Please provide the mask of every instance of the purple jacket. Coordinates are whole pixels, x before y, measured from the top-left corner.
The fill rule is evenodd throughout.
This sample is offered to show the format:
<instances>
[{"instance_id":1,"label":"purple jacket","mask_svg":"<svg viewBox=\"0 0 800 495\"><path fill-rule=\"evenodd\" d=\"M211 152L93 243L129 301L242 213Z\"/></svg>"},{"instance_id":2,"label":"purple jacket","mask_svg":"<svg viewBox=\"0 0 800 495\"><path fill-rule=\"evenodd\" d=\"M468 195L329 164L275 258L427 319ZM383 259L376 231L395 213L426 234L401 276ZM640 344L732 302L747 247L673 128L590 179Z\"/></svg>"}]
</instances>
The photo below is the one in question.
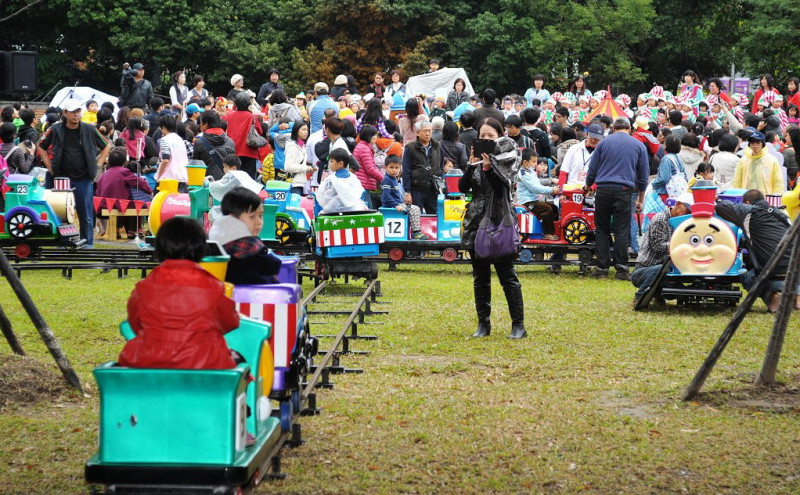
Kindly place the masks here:
<instances>
[{"instance_id":1,"label":"purple jacket","mask_svg":"<svg viewBox=\"0 0 800 495\"><path fill-rule=\"evenodd\" d=\"M131 199L131 195L130 190L136 188L138 183L140 189L148 193L152 194L152 190L144 177L139 177L124 166L117 166L111 167L98 178L96 192L96 196L106 198Z\"/></svg>"}]
</instances>

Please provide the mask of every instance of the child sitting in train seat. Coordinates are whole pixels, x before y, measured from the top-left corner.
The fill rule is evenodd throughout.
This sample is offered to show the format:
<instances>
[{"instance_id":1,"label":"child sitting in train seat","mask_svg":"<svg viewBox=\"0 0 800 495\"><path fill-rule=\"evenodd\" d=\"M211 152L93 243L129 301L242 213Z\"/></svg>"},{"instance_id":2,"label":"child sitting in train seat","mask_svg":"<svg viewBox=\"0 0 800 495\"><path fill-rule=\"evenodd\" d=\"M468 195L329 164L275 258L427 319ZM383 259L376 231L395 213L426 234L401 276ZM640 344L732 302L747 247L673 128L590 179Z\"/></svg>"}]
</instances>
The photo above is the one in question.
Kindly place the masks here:
<instances>
[{"instance_id":1,"label":"child sitting in train seat","mask_svg":"<svg viewBox=\"0 0 800 495\"><path fill-rule=\"evenodd\" d=\"M126 343L118 359L120 366L144 368L192 369L228 369L236 366L232 352L227 346L223 335L239 326L239 317L233 301L224 295L224 284L197 264L206 253L206 238L202 226L194 219L179 216L168 220L159 229L155 244L155 250L160 263L145 279L137 283L129 298L127 306L128 320L137 337Z\"/></svg>"},{"instance_id":2,"label":"child sitting in train seat","mask_svg":"<svg viewBox=\"0 0 800 495\"><path fill-rule=\"evenodd\" d=\"M321 214L342 212L363 211L368 209L362 199L364 190L359 179L347 169L350 154L346 149L335 148L329 154L329 169L331 173L321 182L315 197L322 208Z\"/></svg>"},{"instance_id":3,"label":"child sitting in train seat","mask_svg":"<svg viewBox=\"0 0 800 495\"><path fill-rule=\"evenodd\" d=\"M147 180L133 172L126 165L128 155L125 147L113 147L109 153L107 170L100 175L97 181L95 196L102 198L113 198L127 200L136 200L134 191L142 191L150 196L153 192ZM139 217L120 217L121 228L126 230L125 235L133 235L137 232ZM100 218L101 232L105 231L107 218ZM118 205L110 205L108 209L118 208Z\"/></svg>"},{"instance_id":4,"label":"child sitting in train seat","mask_svg":"<svg viewBox=\"0 0 800 495\"><path fill-rule=\"evenodd\" d=\"M255 192L243 187L236 187L225 194L220 205L223 216L214 221L209 232L209 239L220 242L230 258L226 274L226 281L238 285L251 285L277 283L277 278L281 265L280 259L265 247L259 236L263 226L264 209L262 200Z\"/></svg>"},{"instance_id":5,"label":"child sitting in train seat","mask_svg":"<svg viewBox=\"0 0 800 495\"><path fill-rule=\"evenodd\" d=\"M381 203L384 208L394 208L398 211L406 211L409 217L410 233L410 238L416 240L429 240L428 236L421 233L420 210L418 206L410 204L405 204L404 200L405 194L400 178L402 170L401 158L393 155L387 157L385 163L386 174L385 174L381 184Z\"/></svg>"},{"instance_id":6,"label":"child sitting in train seat","mask_svg":"<svg viewBox=\"0 0 800 495\"><path fill-rule=\"evenodd\" d=\"M543 238L547 240L559 240L555 234L554 221L557 217L557 208L553 202L554 195L560 194L559 186L544 185L537 171L540 167L537 161L537 157L532 149L526 147L522 152L522 161L520 170L517 176L517 202L521 204L538 218L542 224L542 228L544 233ZM546 175L546 161L541 172ZM553 184L550 179L545 179L549 184Z\"/></svg>"},{"instance_id":7,"label":"child sitting in train seat","mask_svg":"<svg viewBox=\"0 0 800 495\"><path fill-rule=\"evenodd\" d=\"M241 164L239 157L232 153L223 158L223 177L216 181L210 175L205 179L209 189L209 193L216 202L221 202L226 193L237 187L243 187L257 194L263 189L263 185L254 180L247 172L240 170ZM209 217L212 223L222 216L223 214L219 205L214 205L209 212Z\"/></svg>"},{"instance_id":8,"label":"child sitting in train seat","mask_svg":"<svg viewBox=\"0 0 800 495\"><path fill-rule=\"evenodd\" d=\"M698 180L705 180L709 181L714 182L714 177L715 169L713 165L707 162L701 162L696 169L693 177L689 180L688 185L690 190L695 184Z\"/></svg>"}]
</instances>

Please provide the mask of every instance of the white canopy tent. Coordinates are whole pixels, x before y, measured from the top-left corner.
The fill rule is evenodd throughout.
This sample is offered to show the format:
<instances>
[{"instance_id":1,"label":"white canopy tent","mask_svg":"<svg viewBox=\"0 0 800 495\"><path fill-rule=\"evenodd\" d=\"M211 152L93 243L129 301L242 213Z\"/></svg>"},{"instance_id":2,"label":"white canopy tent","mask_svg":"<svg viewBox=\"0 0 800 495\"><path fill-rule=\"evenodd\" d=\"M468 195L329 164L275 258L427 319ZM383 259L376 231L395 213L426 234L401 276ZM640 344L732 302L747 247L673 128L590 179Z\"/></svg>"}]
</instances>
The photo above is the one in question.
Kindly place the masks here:
<instances>
[{"instance_id":1,"label":"white canopy tent","mask_svg":"<svg viewBox=\"0 0 800 495\"><path fill-rule=\"evenodd\" d=\"M60 107L63 103L69 99L75 99L83 105L85 111L85 103L90 100L96 101L99 106L106 102L111 102L114 106L114 110L113 114L115 119L118 111L117 103L118 97L110 95L90 87L74 86L76 87L67 87L63 88L57 92L51 101L51 106Z\"/></svg>"},{"instance_id":2,"label":"white canopy tent","mask_svg":"<svg viewBox=\"0 0 800 495\"><path fill-rule=\"evenodd\" d=\"M442 97L446 98L449 92L454 90L452 89L456 79L461 78L465 81L465 92L471 96L475 93L468 76L463 68L442 68L432 73L428 73L410 77L406 83L406 98L423 94L427 96Z\"/></svg>"}]
</instances>

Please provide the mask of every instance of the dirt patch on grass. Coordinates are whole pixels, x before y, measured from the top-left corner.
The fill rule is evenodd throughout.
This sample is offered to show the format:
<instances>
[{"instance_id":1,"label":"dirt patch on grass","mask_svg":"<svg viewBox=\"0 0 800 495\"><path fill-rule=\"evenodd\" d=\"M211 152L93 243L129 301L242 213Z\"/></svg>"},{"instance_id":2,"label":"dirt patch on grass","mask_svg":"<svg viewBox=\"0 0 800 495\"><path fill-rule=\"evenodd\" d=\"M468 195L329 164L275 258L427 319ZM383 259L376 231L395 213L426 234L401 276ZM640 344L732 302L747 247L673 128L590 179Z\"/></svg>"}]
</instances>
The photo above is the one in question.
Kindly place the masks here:
<instances>
[{"instance_id":1,"label":"dirt patch on grass","mask_svg":"<svg viewBox=\"0 0 800 495\"><path fill-rule=\"evenodd\" d=\"M47 366L33 358L13 355L0 356L0 409L13 406L30 405L45 401L51 401L55 399L64 399L73 392L66 381L53 366Z\"/></svg>"},{"instance_id":2,"label":"dirt patch on grass","mask_svg":"<svg viewBox=\"0 0 800 495\"><path fill-rule=\"evenodd\" d=\"M758 386L751 384L732 390L724 390L708 392L699 395L697 400L701 402L707 402L716 406L724 406L770 412L800 413L800 385L795 379L788 383L771 386Z\"/></svg>"}]
</instances>

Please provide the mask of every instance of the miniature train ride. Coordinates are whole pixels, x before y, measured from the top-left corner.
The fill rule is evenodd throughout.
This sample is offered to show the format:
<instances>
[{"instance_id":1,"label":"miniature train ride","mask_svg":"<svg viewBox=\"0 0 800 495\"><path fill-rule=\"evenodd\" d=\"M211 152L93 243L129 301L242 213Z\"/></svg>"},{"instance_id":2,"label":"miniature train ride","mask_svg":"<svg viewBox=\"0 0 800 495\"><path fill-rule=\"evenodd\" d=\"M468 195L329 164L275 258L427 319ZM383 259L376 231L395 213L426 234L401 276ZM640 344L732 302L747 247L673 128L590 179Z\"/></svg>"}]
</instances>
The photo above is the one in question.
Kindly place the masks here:
<instances>
[{"instance_id":1,"label":"miniature train ride","mask_svg":"<svg viewBox=\"0 0 800 495\"><path fill-rule=\"evenodd\" d=\"M0 214L0 246L14 246L15 254L18 258L26 258L44 246L62 246L74 248L86 243L79 239L79 231L76 225L75 202L69 179L65 178L54 179L54 189L45 189L37 177L23 174L10 174L6 182L8 190L5 194L5 211Z\"/></svg>"},{"instance_id":2,"label":"miniature train ride","mask_svg":"<svg viewBox=\"0 0 800 495\"><path fill-rule=\"evenodd\" d=\"M99 450L85 465L85 477L89 484L103 486L106 493L198 493L231 494L250 493L268 474L270 464L293 428L297 416L305 405L300 392L317 351L317 339L311 336L306 310L301 304L302 288L297 282L297 258L284 258L278 284L228 287L242 317L239 327L225 335L228 346L243 356L246 363L227 370L140 369L121 367L112 362L105 363L94 370L100 396ZM202 265L223 280L227 257L217 243L215 256L206 257ZM126 321L119 327L126 340L137 337ZM279 402L275 409L270 400Z\"/></svg>"},{"instance_id":3,"label":"miniature train ride","mask_svg":"<svg viewBox=\"0 0 800 495\"><path fill-rule=\"evenodd\" d=\"M670 242L670 260L664 265L650 289L639 301L634 310L645 309L654 297L660 297L665 300L675 300L679 305L698 304L732 306L737 304L742 296L741 277L745 272L743 254L740 248L742 233L739 228L714 214L717 187L708 181L699 181L692 190L694 201L691 214L669 219L673 232ZM742 191L728 190L720 198L741 202Z\"/></svg>"}]
</instances>

